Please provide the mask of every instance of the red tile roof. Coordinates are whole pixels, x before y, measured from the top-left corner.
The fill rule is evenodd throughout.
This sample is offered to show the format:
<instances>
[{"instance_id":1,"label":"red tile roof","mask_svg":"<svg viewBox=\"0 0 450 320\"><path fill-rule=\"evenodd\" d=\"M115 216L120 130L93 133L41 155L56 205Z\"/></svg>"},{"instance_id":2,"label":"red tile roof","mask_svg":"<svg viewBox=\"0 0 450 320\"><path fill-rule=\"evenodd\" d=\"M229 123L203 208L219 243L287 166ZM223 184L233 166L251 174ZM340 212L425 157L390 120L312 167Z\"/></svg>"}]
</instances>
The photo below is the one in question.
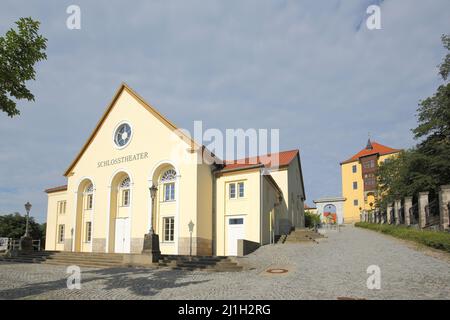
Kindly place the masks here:
<instances>
[{"instance_id":1,"label":"red tile roof","mask_svg":"<svg viewBox=\"0 0 450 320\"><path fill-rule=\"evenodd\" d=\"M67 185L61 185L63 186L59 186L51 188L45 190L46 193L51 193L60 191L64 191L67 190Z\"/></svg>"},{"instance_id":2,"label":"red tile roof","mask_svg":"<svg viewBox=\"0 0 450 320\"><path fill-rule=\"evenodd\" d=\"M261 167L263 166L267 168L280 167L289 165L299 152L297 148L296 150L283 151L278 153L268 154L254 157L250 157L242 159L229 161L224 161L224 168L221 170L236 170L255 167Z\"/></svg>"},{"instance_id":3,"label":"red tile roof","mask_svg":"<svg viewBox=\"0 0 450 320\"><path fill-rule=\"evenodd\" d=\"M351 158L340 163L342 164L360 160L359 159L359 158L367 156L376 154L383 155L394 153L401 151L400 149L396 149L385 146L376 142L371 142L372 147L371 149L365 148L360 151L351 157Z\"/></svg>"}]
</instances>

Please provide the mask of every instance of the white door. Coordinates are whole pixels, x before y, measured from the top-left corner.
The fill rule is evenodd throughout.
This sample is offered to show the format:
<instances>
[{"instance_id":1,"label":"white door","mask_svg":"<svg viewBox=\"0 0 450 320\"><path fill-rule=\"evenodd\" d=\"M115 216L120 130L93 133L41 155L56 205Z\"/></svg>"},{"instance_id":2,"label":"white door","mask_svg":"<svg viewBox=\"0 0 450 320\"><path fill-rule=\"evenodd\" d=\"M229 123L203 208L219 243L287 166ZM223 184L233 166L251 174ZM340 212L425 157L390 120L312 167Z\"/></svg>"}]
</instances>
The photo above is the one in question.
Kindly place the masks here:
<instances>
[{"instance_id":1,"label":"white door","mask_svg":"<svg viewBox=\"0 0 450 320\"><path fill-rule=\"evenodd\" d=\"M244 218L242 217L232 217L228 218L227 236L228 242L227 249L227 255L230 256L235 256L237 255L237 251L238 239L245 239Z\"/></svg>"},{"instance_id":2,"label":"white door","mask_svg":"<svg viewBox=\"0 0 450 320\"><path fill-rule=\"evenodd\" d=\"M129 253L130 244L129 225L129 219L127 218L117 218L116 220L115 231L115 253Z\"/></svg>"}]
</instances>

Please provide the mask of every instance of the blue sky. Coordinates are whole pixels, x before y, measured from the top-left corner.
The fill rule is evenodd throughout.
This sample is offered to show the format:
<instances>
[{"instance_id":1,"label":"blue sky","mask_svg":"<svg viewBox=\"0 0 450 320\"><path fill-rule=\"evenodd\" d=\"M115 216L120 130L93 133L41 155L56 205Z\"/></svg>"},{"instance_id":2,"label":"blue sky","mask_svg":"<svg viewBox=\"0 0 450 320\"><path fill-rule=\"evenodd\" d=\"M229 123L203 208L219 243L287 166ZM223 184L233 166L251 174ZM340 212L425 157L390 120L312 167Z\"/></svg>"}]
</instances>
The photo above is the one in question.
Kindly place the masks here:
<instances>
[{"instance_id":1,"label":"blue sky","mask_svg":"<svg viewBox=\"0 0 450 320\"><path fill-rule=\"evenodd\" d=\"M29 84L37 100L33 103L20 102L21 115L13 119L0 115L0 213L23 212L23 205L27 200L33 204L32 213L40 222L45 221L47 203L43 189L66 183L62 174L87 138L121 82L126 82L161 112L180 127L192 129L194 120L202 120L204 128L279 128L281 149L300 148L308 204L317 197L341 195L340 163L365 146L369 131L374 140L395 148L407 148L414 144L410 130L416 124L415 113L418 102L432 94L440 83L436 68L445 53L439 40L442 33L450 33L450 2L446 0L420 1L405 0L365 1L360 0L300 1L238 0L206 1L183 0L177 1L8 1L3 1L0 13L0 34L4 34L19 17L30 16L41 21L41 31L48 39L48 60L38 64L37 81ZM381 30L368 30L365 25L367 6L375 3L381 6ZM67 8L71 3L81 7L81 30L66 29Z\"/></svg>"}]
</instances>

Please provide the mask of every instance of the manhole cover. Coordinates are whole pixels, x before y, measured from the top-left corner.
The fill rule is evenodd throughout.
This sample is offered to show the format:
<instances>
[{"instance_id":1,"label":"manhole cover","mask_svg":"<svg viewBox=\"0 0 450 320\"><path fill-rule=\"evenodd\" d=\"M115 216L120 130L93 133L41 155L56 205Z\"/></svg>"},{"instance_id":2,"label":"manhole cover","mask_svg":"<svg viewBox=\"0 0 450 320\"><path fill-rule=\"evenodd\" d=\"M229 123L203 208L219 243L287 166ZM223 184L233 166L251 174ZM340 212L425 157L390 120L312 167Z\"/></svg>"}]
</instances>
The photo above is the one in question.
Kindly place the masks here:
<instances>
[{"instance_id":1,"label":"manhole cover","mask_svg":"<svg viewBox=\"0 0 450 320\"><path fill-rule=\"evenodd\" d=\"M277 268L274 268L266 270L267 273L276 274L280 274L287 273L288 271L287 269Z\"/></svg>"}]
</instances>

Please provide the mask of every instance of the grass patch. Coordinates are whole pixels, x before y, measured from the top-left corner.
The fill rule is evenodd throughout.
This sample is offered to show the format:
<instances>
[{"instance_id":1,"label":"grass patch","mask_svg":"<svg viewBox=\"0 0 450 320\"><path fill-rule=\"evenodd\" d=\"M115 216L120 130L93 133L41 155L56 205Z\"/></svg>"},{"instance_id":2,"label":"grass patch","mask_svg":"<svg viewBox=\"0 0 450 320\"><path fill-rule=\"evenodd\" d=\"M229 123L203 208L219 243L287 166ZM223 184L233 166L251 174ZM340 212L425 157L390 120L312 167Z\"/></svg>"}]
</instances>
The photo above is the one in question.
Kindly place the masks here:
<instances>
[{"instance_id":1,"label":"grass patch","mask_svg":"<svg viewBox=\"0 0 450 320\"><path fill-rule=\"evenodd\" d=\"M386 234L402 239L414 241L421 244L437 249L445 251L450 253L450 233L446 232L432 231L427 231L415 229L409 227L369 223L365 222L357 222L354 226L373 230L385 234Z\"/></svg>"}]
</instances>

